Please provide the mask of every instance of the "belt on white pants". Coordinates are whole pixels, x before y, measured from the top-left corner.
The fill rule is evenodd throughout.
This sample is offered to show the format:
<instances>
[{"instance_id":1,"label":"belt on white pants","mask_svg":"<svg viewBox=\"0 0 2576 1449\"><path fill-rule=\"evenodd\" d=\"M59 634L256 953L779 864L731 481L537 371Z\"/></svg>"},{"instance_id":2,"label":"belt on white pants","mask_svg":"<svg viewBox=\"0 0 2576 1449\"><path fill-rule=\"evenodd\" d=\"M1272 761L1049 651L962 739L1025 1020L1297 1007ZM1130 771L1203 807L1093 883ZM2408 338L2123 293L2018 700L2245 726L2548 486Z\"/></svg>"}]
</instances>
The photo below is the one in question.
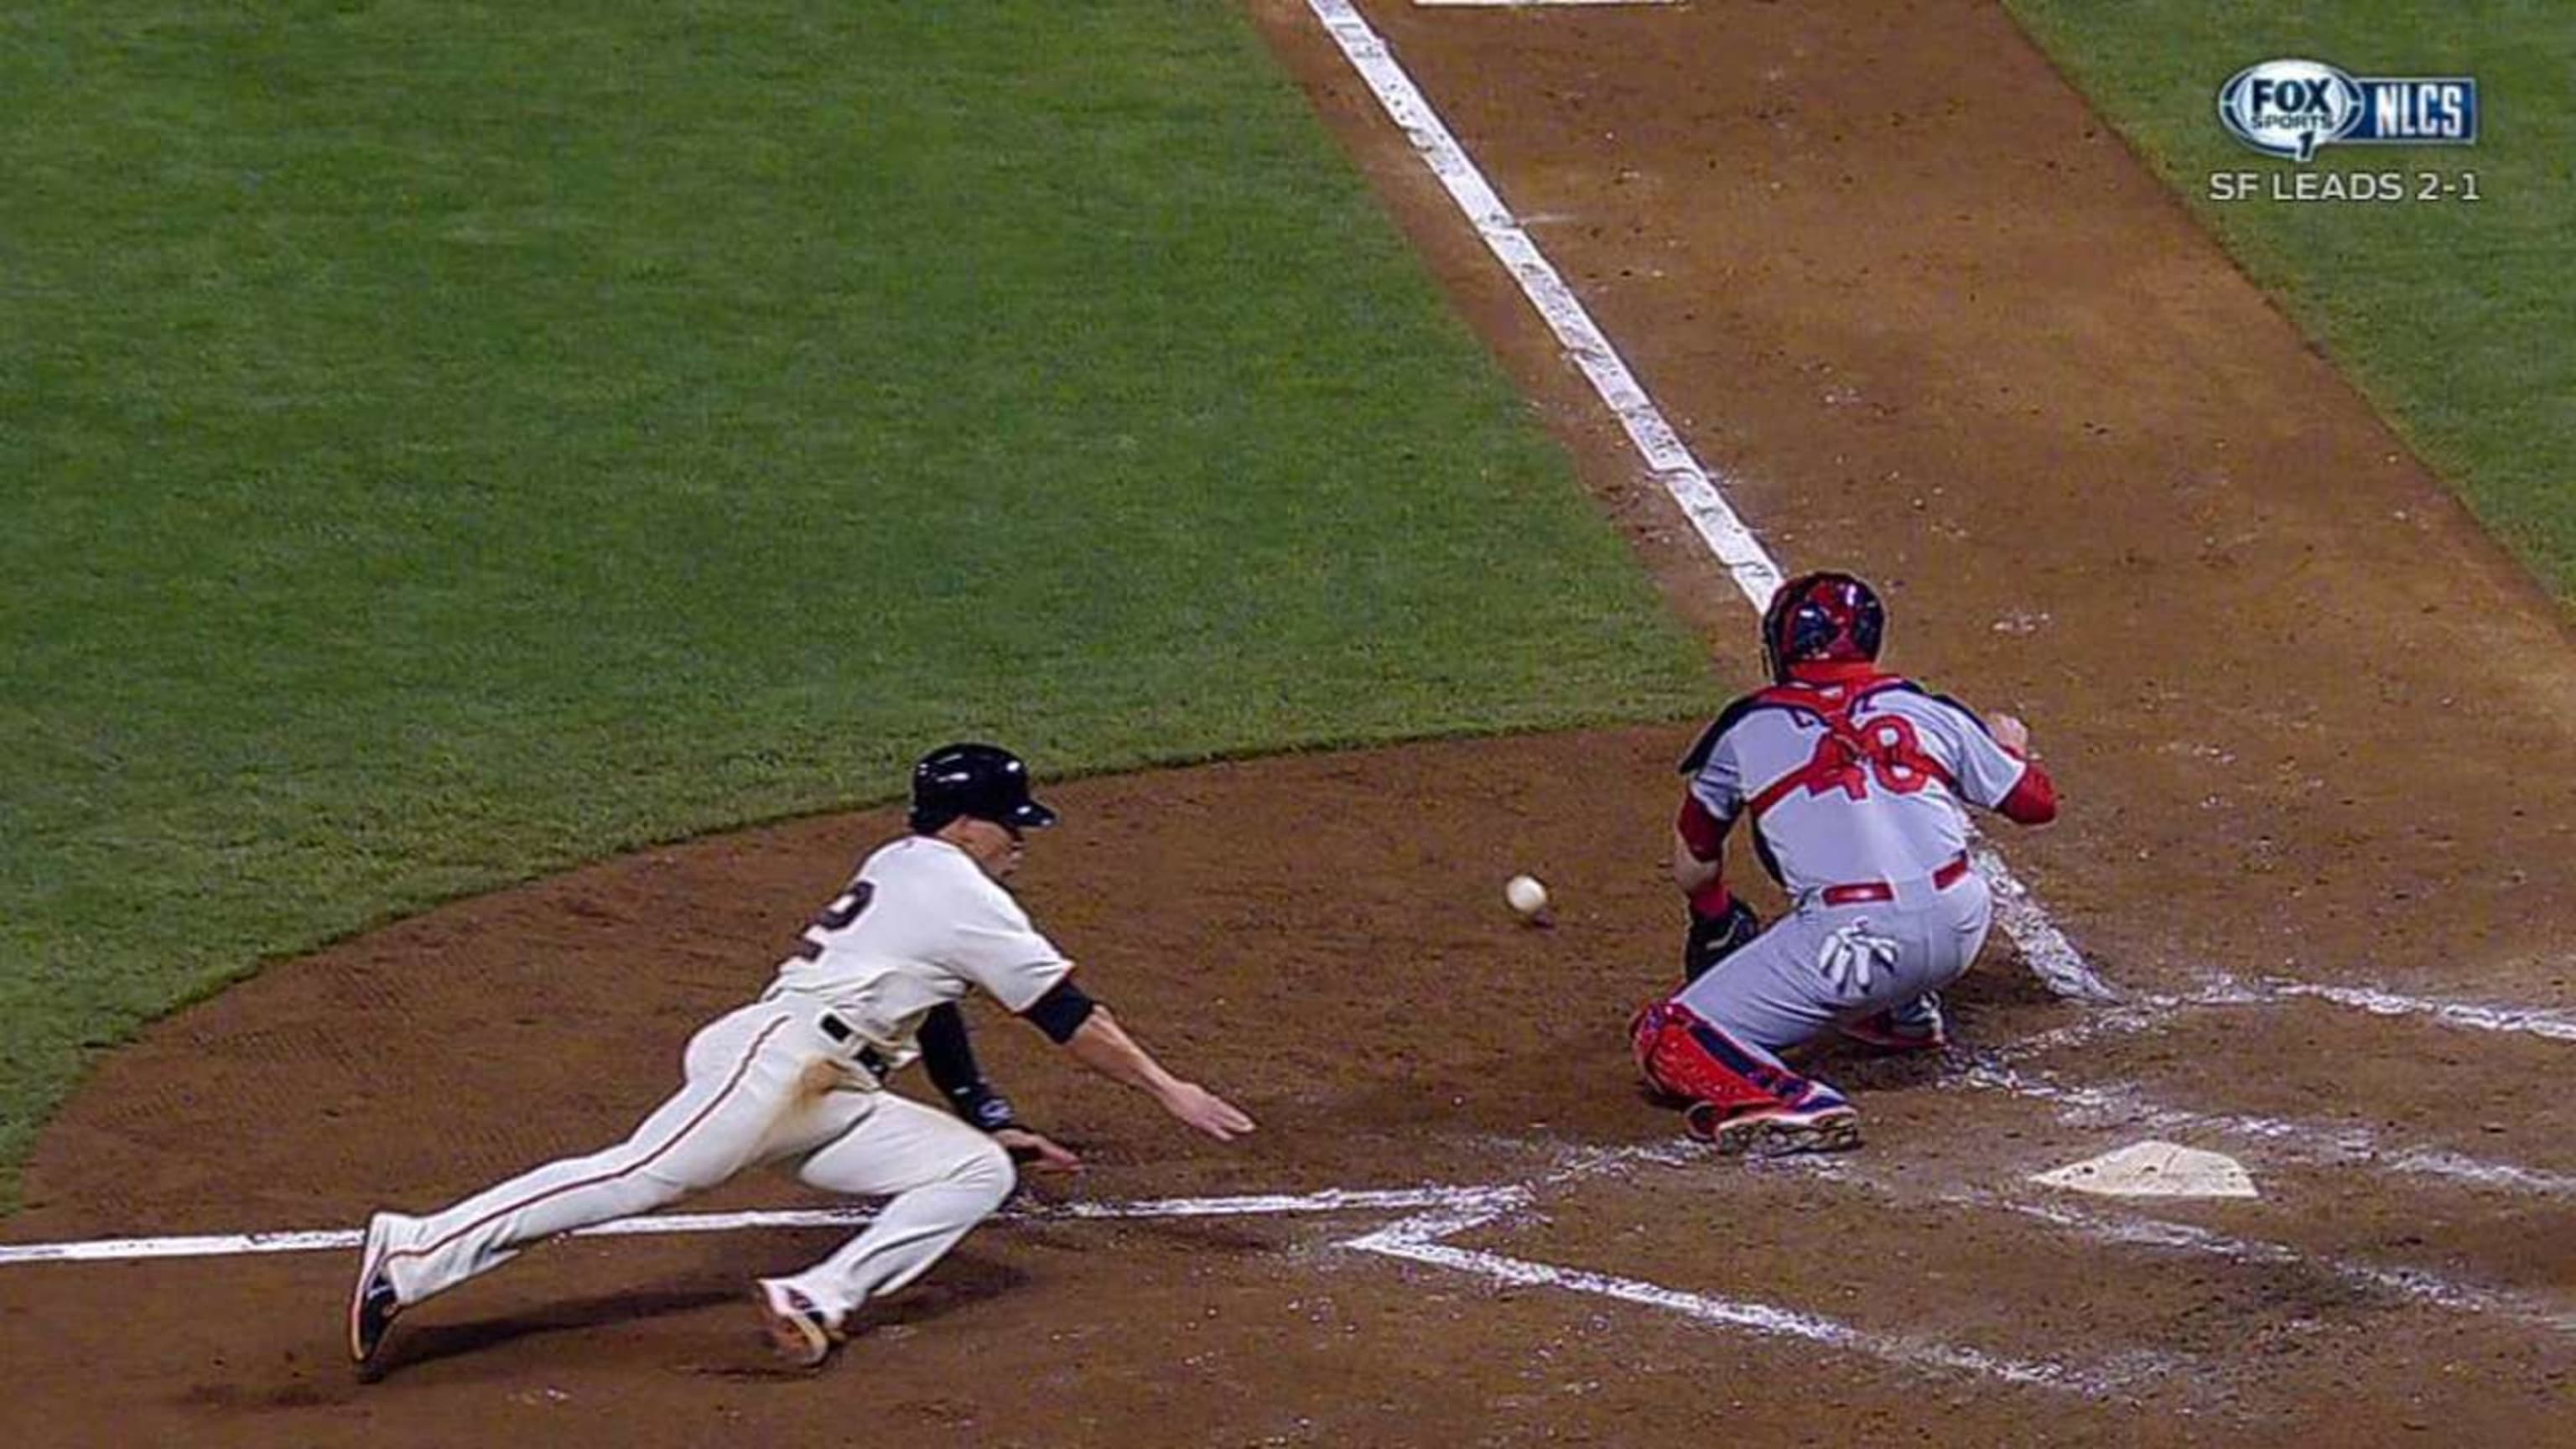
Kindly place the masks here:
<instances>
[{"instance_id":1,"label":"belt on white pants","mask_svg":"<svg viewBox=\"0 0 2576 1449\"><path fill-rule=\"evenodd\" d=\"M893 1065L871 1045L859 1042L852 1059L881 1083L892 1073ZM846 1047L859 1038L856 1030L836 1014L826 1010L817 1019L817 1026L825 1036Z\"/></svg>"}]
</instances>

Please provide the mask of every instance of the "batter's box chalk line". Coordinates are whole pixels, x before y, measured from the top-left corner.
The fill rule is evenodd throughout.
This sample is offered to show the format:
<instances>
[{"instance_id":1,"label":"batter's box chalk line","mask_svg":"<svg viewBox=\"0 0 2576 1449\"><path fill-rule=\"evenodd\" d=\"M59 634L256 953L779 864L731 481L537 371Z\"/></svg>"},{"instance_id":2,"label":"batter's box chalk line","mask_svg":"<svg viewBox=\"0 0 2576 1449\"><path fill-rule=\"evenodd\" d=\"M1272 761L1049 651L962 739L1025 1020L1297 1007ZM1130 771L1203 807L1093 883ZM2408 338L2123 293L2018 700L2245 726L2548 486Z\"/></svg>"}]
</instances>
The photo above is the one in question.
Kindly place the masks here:
<instances>
[{"instance_id":1,"label":"batter's box chalk line","mask_svg":"<svg viewBox=\"0 0 2576 1449\"><path fill-rule=\"evenodd\" d=\"M1430 1211L1346 1241L1346 1248L1478 1278L1499 1287L1541 1288L1607 1299L1670 1314L1697 1324L1771 1338L1789 1339L1868 1356L1917 1371L1978 1377L2009 1384L2100 1398L2129 1394L2150 1383L2191 1383L2201 1376L2191 1360L2144 1351L2094 1366L2021 1359L1918 1337L1863 1329L1835 1319L1759 1301L1723 1298L1641 1280L1452 1244L1446 1240L1498 1222L1514 1210L1508 1206Z\"/></svg>"},{"instance_id":2,"label":"batter's box chalk line","mask_svg":"<svg viewBox=\"0 0 2576 1449\"><path fill-rule=\"evenodd\" d=\"M1626 1172L1635 1167L1689 1168L1710 1162L1707 1152L1668 1142L1609 1147L1579 1146L1561 1151L1555 1169L1525 1183L1488 1189L1491 1197L1440 1203L1341 1243L1344 1248L1482 1279L1498 1287L1532 1287L1608 1299L1676 1316L1702 1326L1792 1340L1870 1356L1916 1371L1975 1376L2012 1384L2098 1397L2129 1393L2151 1382L2192 1382L2197 1376L2189 1360L2142 1350L2093 1366L2022 1359L1914 1336L1869 1330L1817 1314L1760 1301L1725 1298L1645 1281L1452 1243L1459 1236L1529 1216L1543 1189ZM1834 1164L1825 1159L1795 1158L1784 1165L1830 1173ZM1752 1165L1729 1163L1729 1172Z\"/></svg>"},{"instance_id":3,"label":"batter's box chalk line","mask_svg":"<svg viewBox=\"0 0 2576 1449\"><path fill-rule=\"evenodd\" d=\"M1007 1222L1120 1221L1404 1213L1398 1220L1336 1244L1352 1251L1452 1271L1508 1286L1542 1287L1645 1307L1708 1326L1818 1344L1923 1371L1967 1374L2013 1384L2092 1395L2116 1392L2185 1367L2181 1361L2147 1356L2095 1367L2018 1359L1971 1348L1862 1329L1833 1319L1765 1302L1722 1298L1639 1280L1454 1245L1446 1240L1475 1229L1498 1225L1531 1209L1541 1188L1642 1164L1671 1165L1695 1160L1666 1144L1585 1150L1570 1154L1559 1169L1528 1182L1064 1203L1013 1208L998 1216ZM360 1230L332 1229L107 1239L0 1246L0 1267L356 1250L363 1239ZM617 1237L791 1229L856 1229L877 1216L871 1205L720 1213L677 1213L619 1220L579 1230L567 1237Z\"/></svg>"},{"instance_id":4,"label":"batter's box chalk line","mask_svg":"<svg viewBox=\"0 0 2576 1449\"><path fill-rule=\"evenodd\" d=\"M1331 1189L1301 1194L1264 1194L1020 1205L996 1215L1004 1221L1097 1221L1319 1215L1399 1211L1481 1209L1523 1201L1527 1190L1498 1184L1481 1187L1425 1187L1394 1189ZM363 1241L359 1229L329 1229L87 1240L70 1242L0 1245L0 1266L353 1250ZM787 1229L858 1229L876 1218L875 1206L856 1205L823 1208L762 1210L725 1213L673 1213L621 1219L575 1230L570 1237L651 1236Z\"/></svg>"},{"instance_id":5,"label":"batter's box chalk line","mask_svg":"<svg viewBox=\"0 0 2576 1449\"><path fill-rule=\"evenodd\" d=\"M1909 1168L1846 1158L1829 1160L1823 1175L1837 1186L1867 1194L1884 1205L1900 1208L1940 1207L2010 1214L2068 1236L2129 1251L2209 1257L2243 1265L2298 1267L2382 1298L2457 1313L2479 1315L2561 1336L2576 1336L2576 1314L2543 1297L2519 1290L2463 1282L2418 1265L2378 1262L2300 1249L2287 1243L2230 1235L2203 1226L2151 1216L2136 1210L2074 1204L2057 1195L2035 1196L2026 1188L1999 1189L1975 1184L1942 1185Z\"/></svg>"},{"instance_id":6,"label":"batter's box chalk line","mask_svg":"<svg viewBox=\"0 0 2576 1449\"><path fill-rule=\"evenodd\" d=\"M2273 1158L2425 1180L2441 1185L2555 1199L2576 1198L2576 1176L2544 1168L2480 1158L2441 1147L2384 1143L2368 1126L2355 1123L2273 1118L2243 1113L2203 1112L2159 1102L2137 1083L2124 1081L2078 1084L2012 1066L2006 1053L1965 1053L1966 1068L1941 1079L1944 1086L1996 1092L2049 1105L2061 1119L2075 1125L2223 1137L2241 1141Z\"/></svg>"},{"instance_id":7,"label":"batter's box chalk line","mask_svg":"<svg viewBox=\"0 0 2576 1449\"><path fill-rule=\"evenodd\" d=\"M2196 1225L2140 1216L2091 1211L2056 1203L2014 1199L1990 1193L1963 1191L1940 1200L2006 1211L2092 1241L2113 1245L2206 1256L2243 1264L2299 1266L2320 1272L2350 1287L2453 1312L2491 1316L2565 1336L2576 1336L2576 1316L2523 1293L2455 1281L2431 1270L2408 1265L2379 1264L2304 1252L2287 1244L2232 1236Z\"/></svg>"},{"instance_id":8,"label":"batter's box chalk line","mask_svg":"<svg viewBox=\"0 0 2576 1449\"><path fill-rule=\"evenodd\" d=\"M2101 1397L2205 1379L2204 1367L2186 1357L2137 1350L2093 1364L2022 1358L1906 1334L1874 1330L1778 1304L1725 1297L1451 1242L1461 1235L1527 1218L1544 1189L1643 1166L1688 1167L1706 1162L1706 1155L1669 1143L1561 1150L1557 1168L1524 1182L1030 1204L1001 1213L1004 1222L1065 1222L1403 1214L1336 1245L1352 1251L1474 1277L1499 1287L1539 1288L1626 1303L1711 1328L1803 1342L1876 1358L1914 1371L1979 1377L2012 1385ZM337 1229L132 1238L0 1246L0 1266L356 1250L361 1232ZM1990 1194L1954 1195L1936 1200L1994 1206L2108 1242L2184 1249L2254 1262L2290 1261L2294 1249L2228 1238L2185 1225L2083 1214L2071 1209L2005 1201ZM794 1229L855 1230L877 1216L870 1205L719 1213L676 1213L620 1220L581 1230L570 1236L613 1237ZM2321 1266L2348 1281L2443 1306L2500 1315L2569 1332L2567 1317L2515 1295L2452 1283L2423 1270L2326 1261ZM1835 1160L1807 1162L1824 1181L1887 1193Z\"/></svg>"}]
</instances>

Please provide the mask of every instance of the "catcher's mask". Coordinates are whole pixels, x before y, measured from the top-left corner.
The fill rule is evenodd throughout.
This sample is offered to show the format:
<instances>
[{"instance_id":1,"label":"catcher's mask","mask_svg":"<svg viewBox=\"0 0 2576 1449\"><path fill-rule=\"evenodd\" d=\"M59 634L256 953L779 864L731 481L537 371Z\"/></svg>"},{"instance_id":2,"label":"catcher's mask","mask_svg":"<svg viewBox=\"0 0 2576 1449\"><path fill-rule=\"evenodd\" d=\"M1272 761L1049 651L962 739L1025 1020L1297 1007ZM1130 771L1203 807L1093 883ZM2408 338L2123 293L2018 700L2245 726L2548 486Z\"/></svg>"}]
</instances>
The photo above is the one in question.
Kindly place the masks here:
<instances>
[{"instance_id":1,"label":"catcher's mask","mask_svg":"<svg viewBox=\"0 0 2576 1449\"><path fill-rule=\"evenodd\" d=\"M961 816L989 820L1015 833L1056 823L1056 812L1031 798L1027 767L1016 755L997 746L972 742L947 745L920 758L912 774L910 826L917 833L931 834Z\"/></svg>"},{"instance_id":2,"label":"catcher's mask","mask_svg":"<svg viewBox=\"0 0 2576 1449\"><path fill-rule=\"evenodd\" d=\"M1875 661L1879 655L1885 629L1885 610L1871 586L1853 575L1824 570L1791 578L1777 590L1765 612L1761 628L1765 662L1775 682L1788 682L1792 664L1813 661Z\"/></svg>"}]
</instances>

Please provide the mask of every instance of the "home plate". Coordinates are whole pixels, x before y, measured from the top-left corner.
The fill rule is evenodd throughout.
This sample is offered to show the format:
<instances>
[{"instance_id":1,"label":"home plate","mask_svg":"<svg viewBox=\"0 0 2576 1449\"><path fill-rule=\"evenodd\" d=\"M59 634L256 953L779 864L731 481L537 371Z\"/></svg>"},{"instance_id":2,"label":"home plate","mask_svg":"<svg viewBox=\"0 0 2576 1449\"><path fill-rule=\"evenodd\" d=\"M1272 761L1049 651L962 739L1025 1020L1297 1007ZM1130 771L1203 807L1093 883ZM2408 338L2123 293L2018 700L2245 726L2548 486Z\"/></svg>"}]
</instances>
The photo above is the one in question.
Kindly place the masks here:
<instances>
[{"instance_id":1,"label":"home plate","mask_svg":"<svg viewBox=\"0 0 2576 1449\"><path fill-rule=\"evenodd\" d=\"M2148 1139L2104 1155L2032 1176L2031 1181L2050 1186L2106 1196L2143 1197L2256 1198L2260 1195L2245 1167L2226 1155Z\"/></svg>"}]
</instances>

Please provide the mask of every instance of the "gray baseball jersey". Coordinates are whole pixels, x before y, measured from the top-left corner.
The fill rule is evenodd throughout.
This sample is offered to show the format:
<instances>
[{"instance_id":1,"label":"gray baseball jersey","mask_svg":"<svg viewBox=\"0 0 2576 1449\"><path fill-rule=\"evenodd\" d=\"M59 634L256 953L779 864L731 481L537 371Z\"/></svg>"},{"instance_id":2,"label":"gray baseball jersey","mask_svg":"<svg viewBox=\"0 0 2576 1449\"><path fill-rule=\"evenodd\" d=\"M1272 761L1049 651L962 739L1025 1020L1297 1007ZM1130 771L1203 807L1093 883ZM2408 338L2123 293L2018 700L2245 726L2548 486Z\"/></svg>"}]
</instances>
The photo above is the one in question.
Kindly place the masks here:
<instances>
[{"instance_id":1,"label":"gray baseball jersey","mask_svg":"<svg viewBox=\"0 0 2576 1449\"><path fill-rule=\"evenodd\" d=\"M1801 898L1842 883L1919 881L1961 856L1968 841L1962 802L2003 809L2031 768L1996 742L1981 720L1965 706L1895 676L1872 676L1845 683L1796 683L1768 688L1738 700L1710 727L1688 760L1691 796L1721 825L1750 815L1762 859L1793 897Z\"/></svg>"}]
</instances>

